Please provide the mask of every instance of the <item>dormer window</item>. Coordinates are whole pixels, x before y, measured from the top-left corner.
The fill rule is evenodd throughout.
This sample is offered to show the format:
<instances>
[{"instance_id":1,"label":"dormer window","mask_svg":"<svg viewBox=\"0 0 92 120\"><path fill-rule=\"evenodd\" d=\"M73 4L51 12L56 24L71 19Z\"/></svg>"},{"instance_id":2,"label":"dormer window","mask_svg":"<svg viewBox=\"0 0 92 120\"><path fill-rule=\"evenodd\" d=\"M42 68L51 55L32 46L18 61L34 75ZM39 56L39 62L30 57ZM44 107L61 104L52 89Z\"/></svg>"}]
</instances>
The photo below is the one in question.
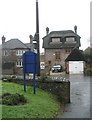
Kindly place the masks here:
<instances>
[{"instance_id":1,"label":"dormer window","mask_svg":"<svg viewBox=\"0 0 92 120\"><path fill-rule=\"evenodd\" d=\"M75 38L73 37L67 37L66 40L65 44L66 43L76 43Z\"/></svg>"},{"instance_id":2,"label":"dormer window","mask_svg":"<svg viewBox=\"0 0 92 120\"><path fill-rule=\"evenodd\" d=\"M52 42L55 43L56 43L60 42L60 38L52 38Z\"/></svg>"},{"instance_id":3,"label":"dormer window","mask_svg":"<svg viewBox=\"0 0 92 120\"><path fill-rule=\"evenodd\" d=\"M51 45L56 44L60 44L58 45L62 44L62 43L60 39L62 38L56 37L55 38L51 38L50 46Z\"/></svg>"}]
</instances>

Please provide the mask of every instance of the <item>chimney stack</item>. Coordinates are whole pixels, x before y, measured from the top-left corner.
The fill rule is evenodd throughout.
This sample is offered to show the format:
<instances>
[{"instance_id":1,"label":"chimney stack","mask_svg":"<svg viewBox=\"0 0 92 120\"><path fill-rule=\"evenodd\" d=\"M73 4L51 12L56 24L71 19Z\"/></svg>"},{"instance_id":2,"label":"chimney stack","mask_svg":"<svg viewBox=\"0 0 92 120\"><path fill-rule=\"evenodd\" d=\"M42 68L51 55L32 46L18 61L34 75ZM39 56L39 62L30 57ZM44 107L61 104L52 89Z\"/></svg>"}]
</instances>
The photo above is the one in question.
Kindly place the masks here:
<instances>
[{"instance_id":1,"label":"chimney stack","mask_svg":"<svg viewBox=\"0 0 92 120\"><path fill-rule=\"evenodd\" d=\"M49 32L49 28L47 26L46 30L46 34L47 36Z\"/></svg>"},{"instance_id":2,"label":"chimney stack","mask_svg":"<svg viewBox=\"0 0 92 120\"><path fill-rule=\"evenodd\" d=\"M74 27L74 31L77 35L77 26L75 25Z\"/></svg>"},{"instance_id":3,"label":"chimney stack","mask_svg":"<svg viewBox=\"0 0 92 120\"><path fill-rule=\"evenodd\" d=\"M6 39L3 34L2 39L2 44L6 43L5 42L5 38Z\"/></svg>"},{"instance_id":4,"label":"chimney stack","mask_svg":"<svg viewBox=\"0 0 92 120\"><path fill-rule=\"evenodd\" d=\"M29 35L30 40L30 44L32 44L33 38L33 36L31 35Z\"/></svg>"}]
</instances>

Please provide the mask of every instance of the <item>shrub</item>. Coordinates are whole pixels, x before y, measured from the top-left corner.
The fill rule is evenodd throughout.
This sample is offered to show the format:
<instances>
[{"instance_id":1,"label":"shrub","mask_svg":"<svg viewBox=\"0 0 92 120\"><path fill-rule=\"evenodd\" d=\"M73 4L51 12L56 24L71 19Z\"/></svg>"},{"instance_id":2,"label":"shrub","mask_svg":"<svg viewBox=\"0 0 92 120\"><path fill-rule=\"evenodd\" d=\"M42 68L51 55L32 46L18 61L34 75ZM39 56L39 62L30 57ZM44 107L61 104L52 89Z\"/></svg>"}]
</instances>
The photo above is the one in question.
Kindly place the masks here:
<instances>
[{"instance_id":1,"label":"shrub","mask_svg":"<svg viewBox=\"0 0 92 120\"><path fill-rule=\"evenodd\" d=\"M14 106L12 105L20 105L21 104L22 105L26 103L27 101L24 96L17 93L15 94L6 93L2 95L2 104Z\"/></svg>"},{"instance_id":2,"label":"shrub","mask_svg":"<svg viewBox=\"0 0 92 120\"><path fill-rule=\"evenodd\" d=\"M8 93L6 93L2 95L2 99L3 98L7 96L10 96L12 94Z\"/></svg>"}]
</instances>

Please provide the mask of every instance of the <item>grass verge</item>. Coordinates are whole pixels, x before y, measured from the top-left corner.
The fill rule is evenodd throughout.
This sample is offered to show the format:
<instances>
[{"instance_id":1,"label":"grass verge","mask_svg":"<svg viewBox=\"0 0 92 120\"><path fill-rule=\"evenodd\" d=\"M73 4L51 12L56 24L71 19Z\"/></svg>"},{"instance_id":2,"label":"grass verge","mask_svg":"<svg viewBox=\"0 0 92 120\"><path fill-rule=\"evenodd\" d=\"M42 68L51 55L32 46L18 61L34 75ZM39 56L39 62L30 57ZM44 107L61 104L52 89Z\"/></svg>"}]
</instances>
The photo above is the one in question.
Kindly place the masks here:
<instances>
[{"instance_id":1,"label":"grass verge","mask_svg":"<svg viewBox=\"0 0 92 120\"><path fill-rule=\"evenodd\" d=\"M16 83L0 82L1 85L2 83L2 93L0 93L1 94L8 93L6 92L13 94L17 93L22 94L24 95L27 100L27 103L24 105L16 105L14 106L2 105L2 118L54 118L57 114L58 111L60 107L59 108L59 103L58 103L53 95L49 93L37 88L36 91L36 95L33 94L33 87L29 86L27 86L27 90L25 93L23 90L23 85L16 84Z\"/></svg>"}]
</instances>

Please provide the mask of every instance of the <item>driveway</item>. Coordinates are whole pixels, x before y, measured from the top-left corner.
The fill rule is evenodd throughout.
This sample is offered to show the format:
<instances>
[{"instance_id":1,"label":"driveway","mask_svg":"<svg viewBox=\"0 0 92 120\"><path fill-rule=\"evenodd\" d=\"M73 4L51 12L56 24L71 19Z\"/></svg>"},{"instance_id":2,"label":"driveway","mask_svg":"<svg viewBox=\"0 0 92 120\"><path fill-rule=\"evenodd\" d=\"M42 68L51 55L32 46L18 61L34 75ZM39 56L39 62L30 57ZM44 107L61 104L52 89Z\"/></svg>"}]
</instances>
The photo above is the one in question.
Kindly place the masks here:
<instances>
[{"instance_id":1,"label":"driveway","mask_svg":"<svg viewBox=\"0 0 92 120\"><path fill-rule=\"evenodd\" d=\"M71 103L66 105L64 111L62 115L62 109L61 111L57 117L58 118L90 118L90 77L88 77L81 75L71 75L67 78L69 78L71 86L70 91L71 91L71 95L70 98L71 96L70 100L71 98Z\"/></svg>"}]
</instances>

